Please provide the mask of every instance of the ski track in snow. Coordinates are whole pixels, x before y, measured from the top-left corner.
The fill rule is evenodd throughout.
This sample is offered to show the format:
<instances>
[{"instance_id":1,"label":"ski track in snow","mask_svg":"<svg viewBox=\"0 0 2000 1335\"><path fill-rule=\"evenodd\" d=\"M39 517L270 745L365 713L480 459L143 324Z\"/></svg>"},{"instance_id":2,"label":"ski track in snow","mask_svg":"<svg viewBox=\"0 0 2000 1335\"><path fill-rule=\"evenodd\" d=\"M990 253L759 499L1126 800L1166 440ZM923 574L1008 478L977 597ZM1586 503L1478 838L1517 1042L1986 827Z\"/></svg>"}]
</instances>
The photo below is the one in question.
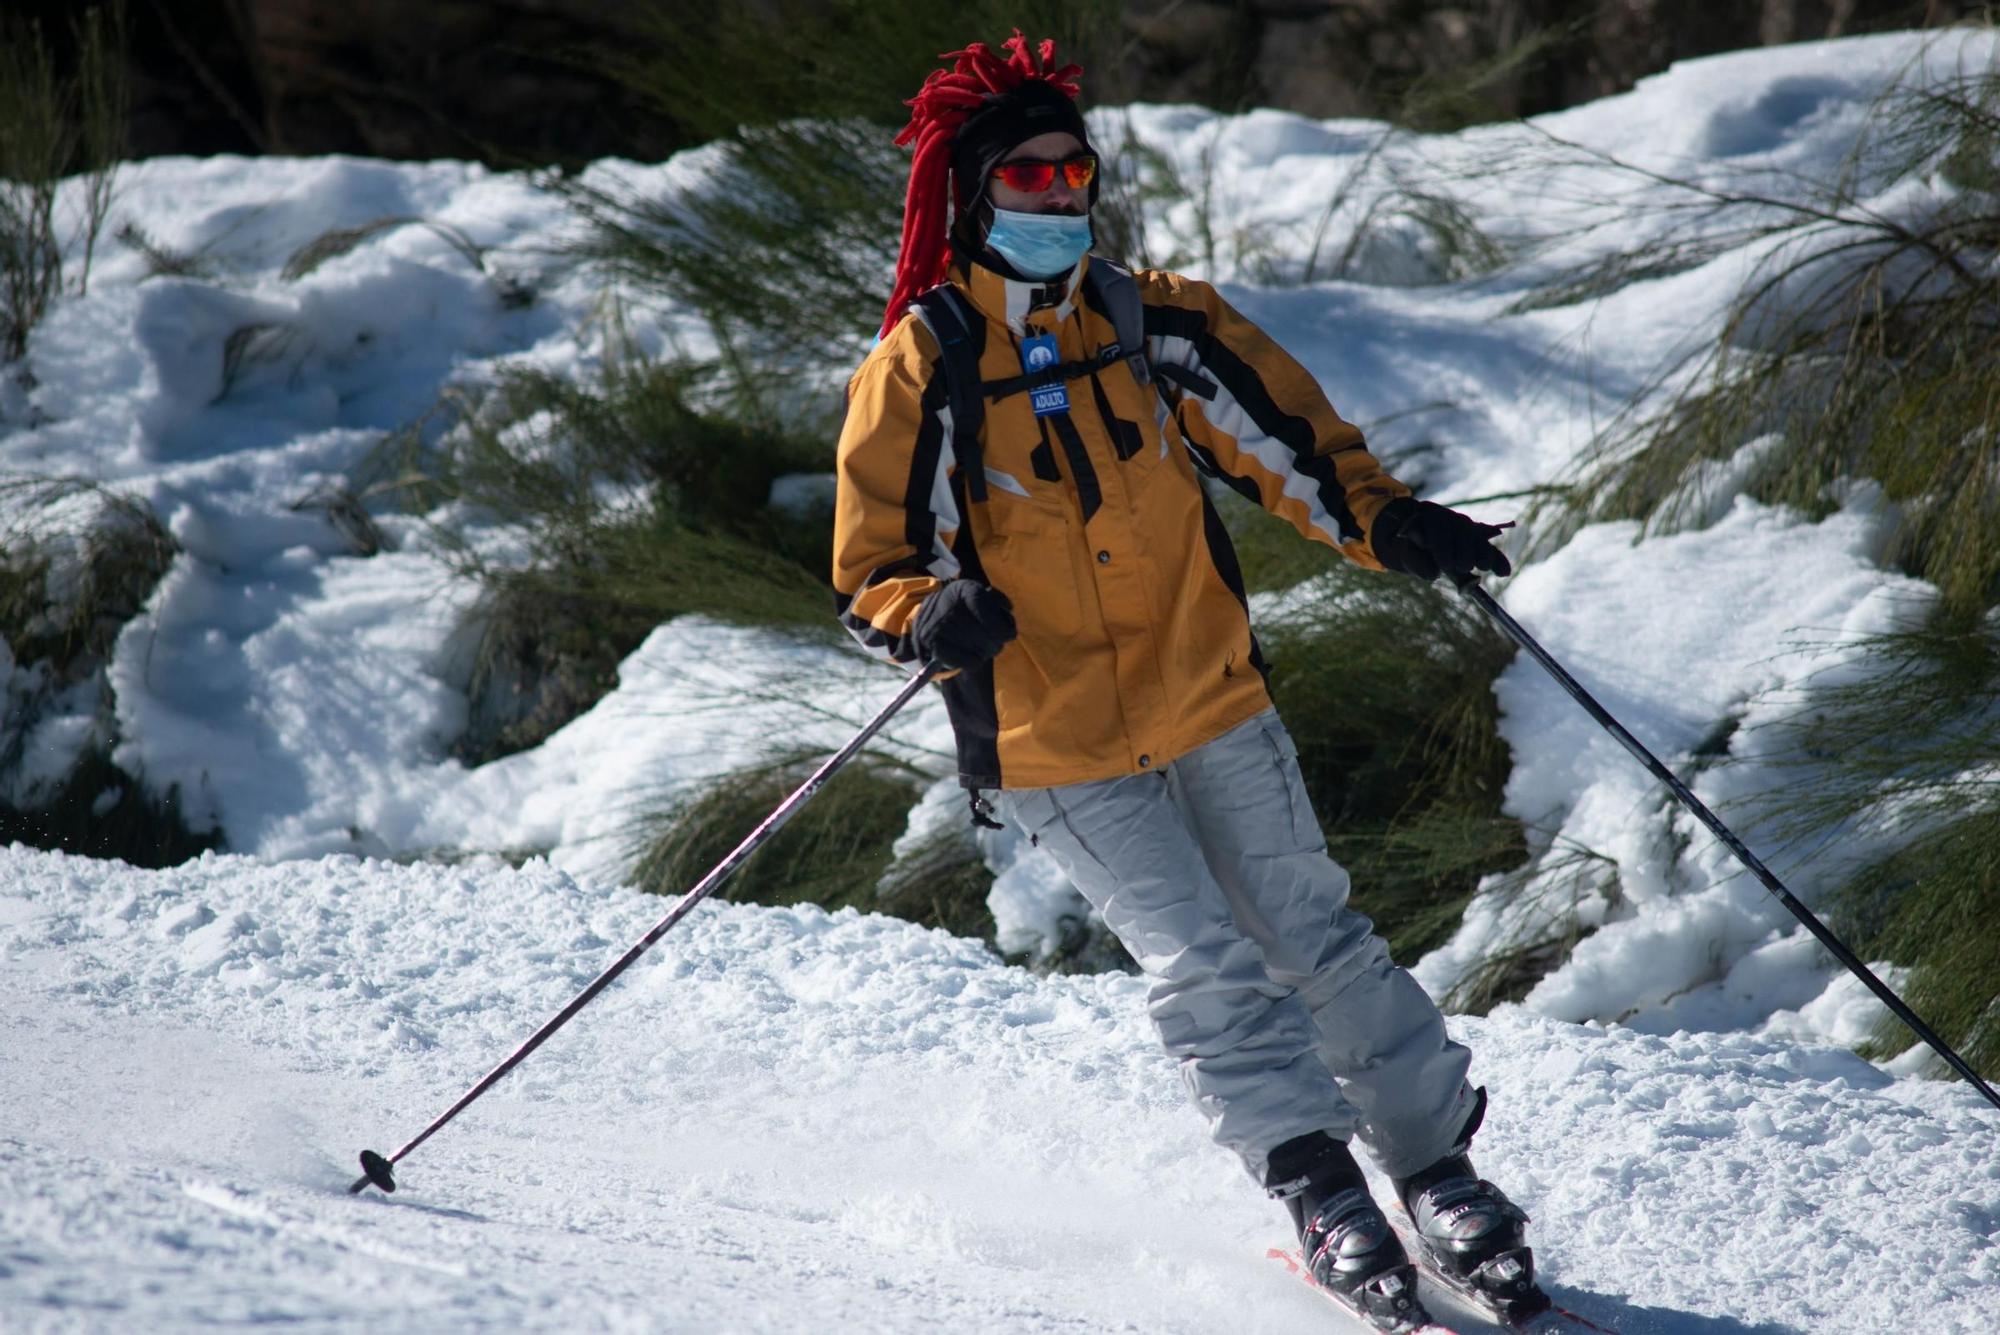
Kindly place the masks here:
<instances>
[{"instance_id":1,"label":"ski track in snow","mask_svg":"<svg viewBox=\"0 0 2000 1335\"><path fill-rule=\"evenodd\" d=\"M342 857L278 864L213 854L174 871L144 871L16 848L0 857L0 1151L13 1188L0 1202L0 1327L10 1330L189 1330L280 1322L296 1328L755 1331L1329 1331L1339 1318L1263 1253L1286 1240L1281 1214L1207 1141L1142 1018L1143 983L1130 977L1044 978L998 964L981 946L880 916L706 904L537 1054L402 1165L398 1194L347 1196L359 1147L394 1150L545 1019L664 911L665 900L578 883L557 870L407 866ZM1557 1299L1629 1332L1990 1330L2000 1326L2000 1168L1989 1153L1998 1120L1963 1086L1889 1077L1847 1052L1733 1035L1657 1036L1549 1021L1518 1009L1454 1022L1494 1099L1480 1161L1537 1218L1533 1233Z\"/></svg>"}]
</instances>

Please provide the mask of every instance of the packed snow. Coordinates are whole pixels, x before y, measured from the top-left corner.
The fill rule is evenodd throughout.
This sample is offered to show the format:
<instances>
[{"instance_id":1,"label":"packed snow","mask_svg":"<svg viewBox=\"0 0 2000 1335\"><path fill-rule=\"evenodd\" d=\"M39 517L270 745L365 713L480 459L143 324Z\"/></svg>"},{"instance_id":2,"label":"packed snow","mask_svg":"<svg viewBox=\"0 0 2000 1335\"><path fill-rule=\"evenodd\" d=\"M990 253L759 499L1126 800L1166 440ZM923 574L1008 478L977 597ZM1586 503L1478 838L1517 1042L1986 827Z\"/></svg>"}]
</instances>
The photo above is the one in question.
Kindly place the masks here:
<instances>
[{"instance_id":1,"label":"packed snow","mask_svg":"<svg viewBox=\"0 0 2000 1335\"><path fill-rule=\"evenodd\" d=\"M1305 1332L1344 1328L1334 1313L1265 1254L1285 1242L1283 1217L1204 1136L1142 1015L1143 981L1122 974L1044 978L1001 964L981 946L881 916L706 904L519 1069L404 1162L396 1195L346 1195L360 1147L392 1152L651 925L664 902L531 863L520 869L214 856L159 873L17 849L0 875L0 1155L14 1188L0 1199L0 1323L12 1330L187 1330L279 1321L306 1329ZM1493 1098L1481 1160L1529 1210L1557 1299L1628 1334L1993 1329L2000 1318L2000 1172L1990 1152L1994 1115L1963 1085L1890 1077L1845 1051L1736 1035L1658 1035L1544 1019L1522 1010L1454 1022Z\"/></svg>"},{"instance_id":2,"label":"packed snow","mask_svg":"<svg viewBox=\"0 0 2000 1335\"><path fill-rule=\"evenodd\" d=\"M0 471L84 476L152 506L183 550L111 663L120 762L234 851L157 873L17 849L0 854L0 1154L16 1186L0 1206L0 1328L178 1330L279 1320L307 1328L458 1329L1303 1331L1339 1328L1329 1309L1265 1257L1283 1221L1201 1132L1143 1019L1137 979L1035 977L974 944L882 917L705 905L579 1020L408 1163L396 1197L345 1195L358 1148L394 1149L583 985L666 908L622 885L628 816L656 794L755 758L772 735L832 748L895 689L857 655L686 618L659 627L622 666L616 691L538 748L471 769L446 753L469 710L456 664L471 589L451 578L417 517L378 515L388 549L364 555L324 502L378 440L509 364L589 375L616 330L652 356L707 346L688 313L620 292L563 252L575 220L530 180L459 163L395 164L336 158L153 160L123 170L114 214L191 264L156 277L136 250L101 252L89 295L59 303L0 392ZM1614 873L1574 907L1596 931L1519 1006L1452 1022L1494 1098L1480 1164L1526 1206L1558 1300L1629 1333L2000 1329L2000 1171L1988 1149L2000 1119L1970 1091L1852 1056L1880 1009L1526 659L1496 683L1514 765L1505 800L1549 856L1586 848ZM1604 418L1714 324L1759 254L1743 249L1570 306L1509 315L1531 272L1465 278L1422 225L1384 213L1338 277L1327 268L1369 201L1355 193L1313 249L1327 202L1362 168L1420 174L1496 157L1509 127L1390 142L1377 124L1141 106L1092 113L1101 148L1132 133L1211 182L1208 250L1194 196L1149 217L1146 253L1212 280L1302 359L1399 472L1441 501L1510 496L1558 478ZM1864 485L1822 523L1734 495L1728 466L1714 475L1702 532L1640 536L1631 524L1591 524L1495 592L1647 744L1678 766L1719 735L1737 764L1690 774L1731 819L1773 781L1751 726L1814 675L1847 665L1859 640L1919 616L1934 591L1883 566L1888 503ZM1796 45L1684 63L1627 94L1539 120L1541 129L1654 170L1791 191L1842 161L1886 80L1994 60L1994 38L1976 31ZM1502 237L1576 236L1539 257L1547 266L1640 246L1659 223L1639 194L1604 204L1608 169L1573 163L1465 185L1467 203ZM1005 836L988 846L999 945L1032 952L1082 903L1041 853ZM90 742L98 700L85 688L44 710L3 795L21 803L55 783ZM962 816L941 707L924 697L896 722L891 745L938 777L905 842ZM1415 973L1437 995L1524 923L1491 897ZM668 190L705 170L699 151L657 166L601 163L601 178ZM1844 857L1765 847L1807 903ZM297 277L286 263L315 238L389 217L427 220L373 230ZM38 671L0 646L10 709ZM816 683L809 714L782 698L802 678ZM1518 500L1467 505L1505 519Z\"/></svg>"}]
</instances>

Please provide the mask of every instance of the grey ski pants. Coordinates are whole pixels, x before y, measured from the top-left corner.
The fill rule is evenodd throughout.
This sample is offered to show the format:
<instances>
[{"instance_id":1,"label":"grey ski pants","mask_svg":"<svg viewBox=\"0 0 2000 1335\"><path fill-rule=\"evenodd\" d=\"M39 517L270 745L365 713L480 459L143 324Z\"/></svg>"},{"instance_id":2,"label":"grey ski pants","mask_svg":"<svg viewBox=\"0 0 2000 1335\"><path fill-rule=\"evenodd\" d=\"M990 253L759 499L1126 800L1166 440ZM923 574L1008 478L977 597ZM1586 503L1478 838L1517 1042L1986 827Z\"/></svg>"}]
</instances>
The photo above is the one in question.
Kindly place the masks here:
<instances>
[{"instance_id":1,"label":"grey ski pants","mask_svg":"<svg viewBox=\"0 0 2000 1335\"><path fill-rule=\"evenodd\" d=\"M1349 877L1329 855L1302 782L1295 745L1271 709L1157 771L1054 788L1005 790L994 796L999 807L1055 859L1152 979L1147 1008L1215 1140L1238 1155L1260 1185L1271 1148L1315 1129L1357 1142L1391 1176L1407 1176L1447 1153L1471 1106L1467 1049L1447 1039L1440 1011L1406 971L1395 966L1368 919L1347 907Z\"/></svg>"}]
</instances>

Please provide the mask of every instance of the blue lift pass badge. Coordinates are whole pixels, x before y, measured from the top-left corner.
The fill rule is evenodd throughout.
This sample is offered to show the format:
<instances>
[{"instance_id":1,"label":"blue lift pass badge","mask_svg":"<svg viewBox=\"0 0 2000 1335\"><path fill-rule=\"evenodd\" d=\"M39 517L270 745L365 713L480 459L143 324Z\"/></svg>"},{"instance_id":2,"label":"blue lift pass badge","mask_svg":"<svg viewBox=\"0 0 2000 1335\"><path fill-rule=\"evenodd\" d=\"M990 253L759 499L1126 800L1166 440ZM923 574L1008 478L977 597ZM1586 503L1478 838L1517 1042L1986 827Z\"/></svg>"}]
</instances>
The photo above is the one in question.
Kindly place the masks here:
<instances>
[{"instance_id":1,"label":"blue lift pass badge","mask_svg":"<svg viewBox=\"0 0 2000 1335\"><path fill-rule=\"evenodd\" d=\"M1055 365L1060 361L1055 335L1043 334L1024 339L1020 348L1023 373L1033 373ZM1059 383L1034 388L1030 392L1032 411L1039 417L1068 411L1069 406L1065 384Z\"/></svg>"}]
</instances>

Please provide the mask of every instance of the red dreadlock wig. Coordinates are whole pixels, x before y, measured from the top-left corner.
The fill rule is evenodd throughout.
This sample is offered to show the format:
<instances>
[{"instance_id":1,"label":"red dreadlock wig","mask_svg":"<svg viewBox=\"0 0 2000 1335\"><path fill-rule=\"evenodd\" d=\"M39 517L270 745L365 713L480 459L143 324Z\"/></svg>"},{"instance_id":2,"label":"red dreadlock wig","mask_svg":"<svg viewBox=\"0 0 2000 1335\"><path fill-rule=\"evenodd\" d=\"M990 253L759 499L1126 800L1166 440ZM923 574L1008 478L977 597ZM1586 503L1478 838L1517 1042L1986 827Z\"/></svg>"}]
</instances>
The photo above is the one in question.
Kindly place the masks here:
<instances>
[{"instance_id":1,"label":"red dreadlock wig","mask_svg":"<svg viewBox=\"0 0 2000 1335\"><path fill-rule=\"evenodd\" d=\"M974 42L961 51L945 53L940 59L956 61L952 68L932 71L916 96L905 103L912 109L909 122L893 141L898 146L916 143L906 193L901 244L894 285L880 333L885 337L917 295L943 281L947 270L950 215L947 209L954 141L967 120L993 101L1037 81L1074 100L1079 90L1074 78L1083 71L1076 63L1055 67L1055 44L1050 38L1033 47L1017 28L1004 44L1005 59L982 42Z\"/></svg>"}]
</instances>

